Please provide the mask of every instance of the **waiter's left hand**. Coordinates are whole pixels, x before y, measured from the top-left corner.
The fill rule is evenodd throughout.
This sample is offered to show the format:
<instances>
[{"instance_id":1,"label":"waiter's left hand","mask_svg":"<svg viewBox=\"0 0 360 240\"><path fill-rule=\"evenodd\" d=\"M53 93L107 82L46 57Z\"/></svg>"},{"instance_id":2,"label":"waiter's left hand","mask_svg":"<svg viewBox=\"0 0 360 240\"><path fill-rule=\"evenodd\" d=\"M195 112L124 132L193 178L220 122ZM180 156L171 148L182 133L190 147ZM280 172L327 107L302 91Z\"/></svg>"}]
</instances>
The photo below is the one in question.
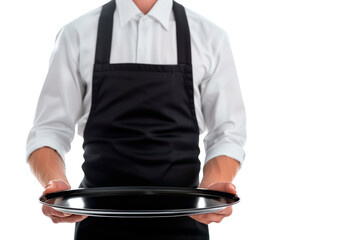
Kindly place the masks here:
<instances>
[{"instance_id":1,"label":"waiter's left hand","mask_svg":"<svg viewBox=\"0 0 360 240\"><path fill-rule=\"evenodd\" d=\"M190 217L204 224L209 224L213 222L220 223L223 219L224 218L230 216L232 212L232 206L229 206L222 210L217 212L204 214L195 215L191 215ZM235 185L229 182L219 182L212 184L205 189L214 190L215 190L227 192L234 194L236 194L236 190Z\"/></svg>"}]
</instances>

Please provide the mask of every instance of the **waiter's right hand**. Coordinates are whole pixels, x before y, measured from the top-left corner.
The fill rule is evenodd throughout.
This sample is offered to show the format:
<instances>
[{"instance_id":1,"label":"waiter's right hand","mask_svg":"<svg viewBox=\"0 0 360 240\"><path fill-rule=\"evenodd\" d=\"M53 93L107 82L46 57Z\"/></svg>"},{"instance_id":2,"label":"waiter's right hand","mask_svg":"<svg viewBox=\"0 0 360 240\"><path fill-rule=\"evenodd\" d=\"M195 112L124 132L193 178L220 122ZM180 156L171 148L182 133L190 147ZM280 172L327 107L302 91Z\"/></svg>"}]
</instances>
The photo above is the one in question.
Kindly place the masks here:
<instances>
[{"instance_id":1,"label":"waiter's right hand","mask_svg":"<svg viewBox=\"0 0 360 240\"><path fill-rule=\"evenodd\" d=\"M58 223L63 222L72 223L81 221L87 217L88 216L70 214L57 211L54 209L48 206L43 205L42 207L42 211L44 215L50 217L53 222L54 223ZM45 186L45 190L42 194L46 194L59 191L67 190L71 188L69 184L61 180L52 180Z\"/></svg>"}]
</instances>

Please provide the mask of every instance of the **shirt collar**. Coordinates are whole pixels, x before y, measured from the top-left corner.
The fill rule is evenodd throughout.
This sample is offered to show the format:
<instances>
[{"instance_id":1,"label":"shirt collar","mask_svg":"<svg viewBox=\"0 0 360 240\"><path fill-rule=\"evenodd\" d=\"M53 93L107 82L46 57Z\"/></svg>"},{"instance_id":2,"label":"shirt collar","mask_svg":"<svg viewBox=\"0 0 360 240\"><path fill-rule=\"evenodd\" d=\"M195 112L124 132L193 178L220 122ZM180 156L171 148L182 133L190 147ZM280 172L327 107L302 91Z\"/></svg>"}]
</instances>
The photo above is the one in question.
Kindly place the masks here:
<instances>
[{"instance_id":1,"label":"shirt collar","mask_svg":"<svg viewBox=\"0 0 360 240\"><path fill-rule=\"evenodd\" d=\"M152 17L159 21L163 27L167 30L169 26L170 17L170 13L172 12L173 1L171 0L157 0L157 1L150 11L146 14ZM119 16L120 22L120 28L122 28L135 16L139 14L142 15L142 13L135 4L132 0L116 0L116 4Z\"/></svg>"}]
</instances>

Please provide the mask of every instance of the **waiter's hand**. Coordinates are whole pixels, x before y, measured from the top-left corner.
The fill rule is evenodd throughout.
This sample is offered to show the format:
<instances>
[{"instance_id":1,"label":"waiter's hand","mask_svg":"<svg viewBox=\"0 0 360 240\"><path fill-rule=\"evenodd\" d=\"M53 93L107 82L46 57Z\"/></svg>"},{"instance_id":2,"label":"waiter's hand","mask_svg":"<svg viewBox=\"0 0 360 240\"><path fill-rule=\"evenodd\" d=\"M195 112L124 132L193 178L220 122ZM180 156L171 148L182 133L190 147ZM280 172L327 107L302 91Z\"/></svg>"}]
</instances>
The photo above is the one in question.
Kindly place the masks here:
<instances>
[{"instance_id":1,"label":"waiter's hand","mask_svg":"<svg viewBox=\"0 0 360 240\"><path fill-rule=\"evenodd\" d=\"M213 222L220 223L223 219L224 218L230 216L232 212L232 206L229 206L224 209L220 211L212 213L195 215L191 215L190 217L204 224L209 224ZM236 190L235 185L229 182L216 182L218 183L211 184L207 189L211 190L215 190L227 192L234 194L236 194Z\"/></svg>"},{"instance_id":2,"label":"waiter's hand","mask_svg":"<svg viewBox=\"0 0 360 240\"><path fill-rule=\"evenodd\" d=\"M54 223L58 223L63 222L72 223L81 221L87 217L88 216L70 214L57 211L54 209L48 206L43 205L42 207L42 211L44 215L50 217L53 222ZM52 180L46 185L45 190L42 194L46 194L59 191L67 190L71 188L67 183L61 180Z\"/></svg>"}]
</instances>

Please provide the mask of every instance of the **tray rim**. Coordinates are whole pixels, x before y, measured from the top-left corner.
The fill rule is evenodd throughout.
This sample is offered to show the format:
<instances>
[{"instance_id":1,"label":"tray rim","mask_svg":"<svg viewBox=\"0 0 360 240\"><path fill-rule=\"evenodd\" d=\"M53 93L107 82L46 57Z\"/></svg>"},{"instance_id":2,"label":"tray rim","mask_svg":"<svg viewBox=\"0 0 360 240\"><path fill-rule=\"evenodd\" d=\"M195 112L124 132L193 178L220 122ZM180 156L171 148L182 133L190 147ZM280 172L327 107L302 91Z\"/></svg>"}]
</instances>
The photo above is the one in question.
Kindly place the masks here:
<instances>
[{"instance_id":1,"label":"tray rim","mask_svg":"<svg viewBox=\"0 0 360 240\"><path fill-rule=\"evenodd\" d=\"M203 214L218 211L228 206L236 204L240 202L240 198L235 194L215 190L211 190L203 188L175 187L151 186L118 186L114 187L79 188L55 192L41 195L38 201L42 204L53 208L59 211L80 215L85 215L99 217L166 217ZM195 194L200 196L221 197L231 200L233 202L214 207L181 209L153 210L133 210L129 211L123 210L120 211L107 209L100 209L78 208L66 207L48 203L45 201L60 197L73 197L77 196L105 194L105 195L122 192L125 194L131 192L135 193L141 191L149 191L161 193L169 193Z\"/></svg>"}]
</instances>

